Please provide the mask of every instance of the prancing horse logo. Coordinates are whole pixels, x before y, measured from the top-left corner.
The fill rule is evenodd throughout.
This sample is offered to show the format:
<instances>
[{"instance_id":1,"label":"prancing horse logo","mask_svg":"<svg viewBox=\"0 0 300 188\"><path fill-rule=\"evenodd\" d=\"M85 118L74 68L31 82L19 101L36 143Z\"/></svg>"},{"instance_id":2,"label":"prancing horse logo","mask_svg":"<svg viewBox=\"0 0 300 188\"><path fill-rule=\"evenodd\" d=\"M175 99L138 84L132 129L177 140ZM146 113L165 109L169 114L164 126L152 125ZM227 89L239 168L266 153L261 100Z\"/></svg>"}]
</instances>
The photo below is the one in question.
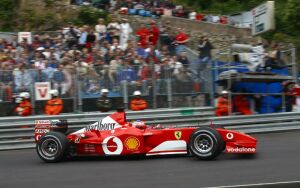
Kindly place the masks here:
<instances>
[{"instance_id":1,"label":"prancing horse logo","mask_svg":"<svg viewBox=\"0 0 300 188\"><path fill-rule=\"evenodd\" d=\"M175 137L178 141L180 139L182 135L182 131L175 131L174 134Z\"/></svg>"}]
</instances>

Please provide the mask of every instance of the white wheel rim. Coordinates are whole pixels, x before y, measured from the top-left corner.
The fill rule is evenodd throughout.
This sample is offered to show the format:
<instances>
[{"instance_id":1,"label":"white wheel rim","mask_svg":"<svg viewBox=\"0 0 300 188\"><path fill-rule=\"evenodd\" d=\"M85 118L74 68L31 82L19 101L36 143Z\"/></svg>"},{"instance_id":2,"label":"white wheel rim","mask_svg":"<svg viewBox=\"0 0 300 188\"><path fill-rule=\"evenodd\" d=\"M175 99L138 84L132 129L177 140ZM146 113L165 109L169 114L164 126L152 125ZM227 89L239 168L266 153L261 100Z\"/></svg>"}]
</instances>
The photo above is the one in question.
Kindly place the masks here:
<instances>
[{"instance_id":1,"label":"white wheel rim","mask_svg":"<svg viewBox=\"0 0 300 188\"><path fill-rule=\"evenodd\" d=\"M47 157L52 157L56 155L58 153L59 149L59 144L56 139L51 138L47 138L47 139L43 141L40 148L41 148L41 154Z\"/></svg>"},{"instance_id":2,"label":"white wheel rim","mask_svg":"<svg viewBox=\"0 0 300 188\"><path fill-rule=\"evenodd\" d=\"M204 154L208 153L213 149L214 143L214 142L211 136L205 133L203 133L198 135L197 135L194 141L194 145L196 150L200 153Z\"/></svg>"}]
</instances>

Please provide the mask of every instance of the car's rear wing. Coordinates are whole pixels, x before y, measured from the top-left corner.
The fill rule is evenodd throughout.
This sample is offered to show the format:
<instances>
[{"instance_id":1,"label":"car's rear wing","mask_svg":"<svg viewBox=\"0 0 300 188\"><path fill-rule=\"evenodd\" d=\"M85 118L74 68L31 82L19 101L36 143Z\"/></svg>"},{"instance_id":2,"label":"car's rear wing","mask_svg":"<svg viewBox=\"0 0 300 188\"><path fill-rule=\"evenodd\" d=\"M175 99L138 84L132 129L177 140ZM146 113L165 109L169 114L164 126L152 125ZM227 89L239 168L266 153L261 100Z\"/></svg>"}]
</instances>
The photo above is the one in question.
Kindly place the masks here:
<instances>
[{"instance_id":1,"label":"car's rear wing","mask_svg":"<svg viewBox=\"0 0 300 188\"><path fill-rule=\"evenodd\" d=\"M55 131L64 133L66 132L68 128L68 124L67 120L35 120L35 141L37 142L40 138L41 137L45 134L51 131Z\"/></svg>"}]
</instances>

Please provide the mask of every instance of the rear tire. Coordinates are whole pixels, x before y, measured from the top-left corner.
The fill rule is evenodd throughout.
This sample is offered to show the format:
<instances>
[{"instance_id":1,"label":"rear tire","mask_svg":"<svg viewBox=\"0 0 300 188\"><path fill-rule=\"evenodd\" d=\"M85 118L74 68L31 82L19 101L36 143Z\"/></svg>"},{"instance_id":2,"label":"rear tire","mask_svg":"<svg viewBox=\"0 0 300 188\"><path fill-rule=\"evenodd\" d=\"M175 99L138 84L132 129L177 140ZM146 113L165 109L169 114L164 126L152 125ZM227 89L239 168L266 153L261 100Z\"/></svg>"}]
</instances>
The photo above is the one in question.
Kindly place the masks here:
<instances>
[{"instance_id":1,"label":"rear tire","mask_svg":"<svg viewBox=\"0 0 300 188\"><path fill-rule=\"evenodd\" d=\"M62 161L66 156L67 151L69 146L69 141L66 136L62 133L58 132L49 132L43 136L39 139L36 146L36 150L38 154L39 157L46 162L50 162L50 163Z\"/></svg>"},{"instance_id":2,"label":"rear tire","mask_svg":"<svg viewBox=\"0 0 300 188\"><path fill-rule=\"evenodd\" d=\"M219 155L222 151L224 146L224 142L220 134L214 129L210 127L203 127L198 129L191 135L189 143L189 149L193 156L195 156L203 160L209 160L213 159Z\"/></svg>"}]
</instances>

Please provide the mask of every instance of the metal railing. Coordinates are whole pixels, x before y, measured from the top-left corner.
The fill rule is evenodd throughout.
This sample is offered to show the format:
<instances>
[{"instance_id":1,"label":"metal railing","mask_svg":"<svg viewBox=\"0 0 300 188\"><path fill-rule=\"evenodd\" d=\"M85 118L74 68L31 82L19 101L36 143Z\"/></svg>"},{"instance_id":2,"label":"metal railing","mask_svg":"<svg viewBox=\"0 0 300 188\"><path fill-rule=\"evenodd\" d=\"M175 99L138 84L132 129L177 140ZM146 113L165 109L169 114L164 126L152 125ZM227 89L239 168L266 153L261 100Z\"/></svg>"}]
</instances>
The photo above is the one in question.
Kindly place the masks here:
<instances>
[{"instance_id":1,"label":"metal railing","mask_svg":"<svg viewBox=\"0 0 300 188\"><path fill-rule=\"evenodd\" d=\"M180 127L197 126L210 126L212 121L215 126L225 126L225 128L231 129L247 133L260 133L285 131L300 130L300 113L296 112L258 115L240 116L214 117L214 108L208 107L204 107L200 108L167 109L153 110L149 110L137 112L130 111L126 113L128 121L140 119L145 121L147 125L155 125L160 124L164 126L176 126ZM14 117L0 118L0 150L7 150L20 149L33 148L35 147L34 140L34 120L43 119L67 119L69 124L69 130L73 131L77 130L106 116L110 113L87 113L83 114L71 114L56 116L38 116L18 118Z\"/></svg>"}]
</instances>

